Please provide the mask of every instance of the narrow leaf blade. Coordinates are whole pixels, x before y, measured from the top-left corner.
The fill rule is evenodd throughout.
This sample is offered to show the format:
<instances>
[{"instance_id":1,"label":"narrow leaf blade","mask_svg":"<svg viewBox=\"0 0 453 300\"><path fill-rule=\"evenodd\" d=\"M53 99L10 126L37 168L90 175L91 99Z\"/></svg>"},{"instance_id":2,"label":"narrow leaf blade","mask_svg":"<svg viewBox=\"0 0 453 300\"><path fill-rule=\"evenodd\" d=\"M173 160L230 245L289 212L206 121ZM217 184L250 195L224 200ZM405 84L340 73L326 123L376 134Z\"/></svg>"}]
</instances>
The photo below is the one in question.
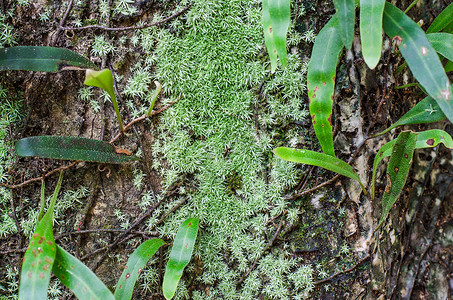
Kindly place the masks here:
<instances>
[{"instance_id":1,"label":"narrow leaf blade","mask_svg":"<svg viewBox=\"0 0 453 300\"><path fill-rule=\"evenodd\" d=\"M450 85L449 81L437 54L431 45L422 29L413 21L400 10L386 1L383 24L385 32L392 38L397 37L402 41L399 48L414 76L419 82L430 96L437 101L439 106L450 121L453 121L453 104Z\"/></svg>"},{"instance_id":2,"label":"narrow leaf blade","mask_svg":"<svg viewBox=\"0 0 453 300\"><path fill-rule=\"evenodd\" d=\"M60 177L55 190L48 210L36 227L35 231L30 239L29 245L24 256L24 260L22 265L21 278L19 290L19 299L29 300L38 299L47 299L47 291L50 279L52 268L54 264L56 252L56 247L53 232L53 210L61 185L63 176L60 172Z\"/></svg>"},{"instance_id":3,"label":"narrow leaf blade","mask_svg":"<svg viewBox=\"0 0 453 300\"><path fill-rule=\"evenodd\" d=\"M359 182L366 195L366 192L363 185L360 180L359 176L357 174L350 165L343 161L335 157L325 154L303 149L297 149L285 147L279 147L274 150L275 155L287 161L312 165L320 167L337 173L347 177L355 180Z\"/></svg>"},{"instance_id":4,"label":"narrow leaf blade","mask_svg":"<svg viewBox=\"0 0 453 300\"><path fill-rule=\"evenodd\" d=\"M336 14L330 21L325 25L316 38L308 68L307 78L307 82L309 101L309 109L316 135L324 153L335 156L333 144L332 125L331 121L336 69L338 58L343 46L337 27L338 23Z\"/></svg>"},{"instance_id":5,"label":"narrow leaf blade","mask_svg":"<svg viewBox=\"0 0 453 300\"><path fill-rule=\"evenodd\" d=\"M333 0L336 10L336 14L339 21L339 31L341 35L341 40L343 41L343 45L348 49L352 48L352 43L354 34L355 14L354 0Z\"/></svg>"},{"instance_id":6,"label":"narrow leaf blade","mask_svg":"<svg viewBox=\"0 0 453 300\"><path fill-rule=\"evenodd\" d=\"M387 181L382 201L382 213L377 229L381 226L383 222L386 218L392 207L399 197L404 186L407 178L412 161L415 145L417 138L417 134L410 131L400 133L393 147L392 152L387 169Z\"/></svg>"},{"instance_id":7,"label":"narrow leaf blade","mask_svg":"<svg viewBox=\"0 0 453 300\"><path fill-rule=\"evenodd\" d=\"M69 160L76 160L116 164L138 159L136 156L123 154L125 150L120 150L112 145L103 141L79 137L49 136L36 136L22 139L17 141L15 146L16 152L19 156L35 156L58 159Z\"/></svg>"},{"instance_id":8,"label":"narrow leaf blade","mask_svg":"<svg viewBox=\"0 0 453 300\"><path fill-rule=\"evenodd\" d=\"M115 299L119 299L126 300L131 299L136 281L140 273L147 263L155 253L162 245L166 244L163 240L159 239L150 239L141 244L131 255L128 260L127 264L117 284L114 295Z\"/></svg>"},{"instance_id":9,"label":"narrow leaf blade","mask_svg":"<svg viewBox=\"0 0 453 300\"><path fill-rule=\"evenodd\" d=\"M369 68L374 69L380 60L382 47L382 24L383 12L385 4L385 0L360 0L360 33L363 57Z\"/></svg>"},{"instance_id":10,"label":"narrow leaf blade","mask_svg":"<svg viewBox=\"0 0 453 300\"><path fill-rule=\"evenodd\" d=\"M190 218L182 223L176 235L168 261L163 281L163 293L166 299L170 299L174 296L179 281L182 276L183 271L191 259L192 254L198 231L199 220L195 218Z\"/></svg>"},{"instance_id":11,"label":"narrow leaf blade","mask_svg":"<svg viewBox=\"0 0 453 300\"><path fill-rule=\"evenodd\" d=\"M427 34L427 37L433 47L437 53L441 54L441 55L450 60L453 61L453 34L447 33L430 33L432 34Z\"/></svg>"},{"instance_id":12,"label":"narrow leaf blade","mask_svg":"<svg viewBox=\"0 0 453 300\"><path fill-rule=\"evenodd\" d=\"M286 39L288 29L290 22L290 0L268 0L269 13L272 25L273 37L277 52L283 67L287 65Z\"/></svg>"},{"instance_id":13,"label":"narrow leaf blade","mask_svg":"<svg viewBox=\"0 0 453 300\"><path fill-rule=\"evenodd\" d=\"M441 31L451 23L453 22L452 18L453 14L453 3L451 3L448 7L443 10L436 18L430 26L427 31L427 33L433 33Z\"/></svg>"},{"instance_id":14,"label":"narrow leaf blade","mask_svg":"<svg viewBox=\"0 0 453 300\"><path fill-rule=\"evenodd\" d=\"M266 48L268 53L271 64L271 72L274 73L277 67L277 62L278 54L274 39L274 33L272 25L272 20L270 16L269 9L269 0L263 0L262 3L263 10L262 11L262 21L264 29L264 35Z\"/></svg>"},{"instance_id":15,"label":"narrow leaf blade","mask_svg":"<svg viewBox=\"0 0 453 300\"><path fill-rule=\"evenodd\" d=\"M60 281L74 293L78 299L83 300L113 300L115 299L112 293L96 275L79 260L67 252L62 247L57 246L57 250L55 259L55 263L52 270L56 277L60 279Z\"/></svg>"},{"instance_id":16,"label":"narrow leaf blade","mask_svg":"<svg viewBox=\"0 0 453 300\"><path fill-rule=\"evenodd\" d=\"M78 54L67 49L62 48L35 46L20 46L16 47L6 48L0 49L0 70L23 70L49 72L57 72L62 70L78 68L83 69L96 67L90 60Z\"/></svg>"}]
</instances>

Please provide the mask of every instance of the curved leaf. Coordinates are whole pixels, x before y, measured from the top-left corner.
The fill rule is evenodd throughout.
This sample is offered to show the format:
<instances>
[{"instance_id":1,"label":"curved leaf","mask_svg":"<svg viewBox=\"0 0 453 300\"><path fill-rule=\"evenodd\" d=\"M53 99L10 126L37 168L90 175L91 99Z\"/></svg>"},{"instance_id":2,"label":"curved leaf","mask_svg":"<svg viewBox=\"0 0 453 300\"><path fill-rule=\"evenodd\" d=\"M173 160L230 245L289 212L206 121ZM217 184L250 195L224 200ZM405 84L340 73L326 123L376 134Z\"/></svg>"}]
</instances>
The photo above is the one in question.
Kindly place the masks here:
<instances>
[{"instance_id":1,"label":"curved leaf","mask_svg":"<svg viewBox=\"0 0 453 300\"><path fill-rule=\"evenodd\" d=\"M309 108L315 132L324 153L335 156L333 144L332 127L331 121L336 69L338 58L343 46L337 27L338 22L335 14L330 21L325 25L316 38L313 48L307 74L307 84L309 100Z\"/></svg>"},{"instance_id":2,"label":"curved leaf","mask_svg":"<svg viewBox=\"0 0 453 300\"><path fill-rule=\"evenodd\" d=\"M4 48L0 49L0 70L22 70L48 72L56 72L64 70L94 68L96 68L96 65L86 58L78 54L67 49L62 48L35 46L17 46L19 47Z\"/></svg>"},{"instance_id":3,"label":"curved leaf","mask_svg":"<svg viewBox=\"0 0 453 300\"><path fill-rule=\"evenodd\" d=\"M333 0L336 10L336 15L339 21L339 25L338 26L342 41L344 46L348 49L352 48L352 44L354 35L355 13L354 0Z\"/></svg>"},{"instance_id":4,"label":"curved leaf","mask_svg":"<svg viewBox=\"0 0 453 300\"><path fill-rule=\"evenodd\" d=\"M79 137L51 136L37 136L33 137L24 138L16 142L15 148L18 156L35 156L58 159L69 160L76 160L116 164L138 159L136 156L123 154L123 153L130 154L125 150L117 148L110 144L103 141Z\"/></svg>"},{"instance_id":5,"label":"curved leaf","mask_svg":"<svg viewBox=\"0 0 453 300\"><path fill-rule=\"evenodd\" d=\"M87 69L84 84L88 86L93 86L98 87L106 91L109 95L112 101L119 124L120 130L123 131L123 127L121 115L119 109L118 102L117 102L114 88L113 75L109 69L105 69L98 71L91 69Z\"/></svg>"},{"instance_id":6,"label":"curved leaf","mask_svg":"<svg viewBox=\"0 0 453 300\"><path fill-rule=\"evenodd\" d=\"M447 33L430 33L432 34L427 34L427 37L433 47L437 53L441 54L441 55L450 60L453 61L453 34Z\"/></svg>"},{"instance_id":7,"label":"curved leaf","mask_svg":"<svg viewBox=\"0 0 453 300\"><path fill-rule=\"evenodd\" d=\"M417 134L410 131L406 131L399 134L392 148L392 152L387 169L387 180L382 202L382 211L380 220L377 228L379 228L387 216L390 210L398 198L405 184L412 161L415 145L417 138Z\"/></svg>"},{"instance_id":8,"label":"curved leaf","mask_svg":"<svg viewBox=\"0 0 453 300\"><path fill-rule=\"evenodd\" d=\"M401 42L399 48L414 76L428 93L438 104L449 120L453 122L453 108L452 93L449 81L437 54L431 45L422 29L413 21L400 10L386 1L384 12L384 19L383 23L385 32L392 38L397 37Z\"/></svg>"},{"instance_id":9,"label":"curved leaf","mask_svg":"<svg viewBox=\"0 0 453 300\"><path fill-rule=\"evenodd\" d=\"M24 256L21 273L21 277L19 289L19 299L29 300L38 299L36 300L47 299L47 291L50 279L51 271L54 264L56 252L56 247L53 232L53 213L54 207L61 185L63 177L63 172L61 172L59 179L50 203L49 209L38 223L32 236L28 247Z\"/></svg>"},{"instance_id":10,"label":"curved leaf","mask_svg":"<svg viewBox=\"0 0 453 300\"><path fill-rule=\"evenodd\" d=\"M73 256L57 245L57 250L55 259L55 263L52 270L56 277L60 279L60 281L74 293L78 299L83 300L113 300L115 299L113 295L100 279L87 267L83 263Z\"/></svg>"},{"instance_id":11,"label":"curved leaf","mask_svg":"<svg viewBox=\"0 0 453 300\"><path fill-rule=\"evenodd\" d=\"M446 119L445 113L443 113L435 100L428 96L418 103L411 109L405 114L396 122L388 128L373 136L376 137L382 135L399 126L405 125L416 124L421 124L437 122Z\"/></svg>"},{"instance_id":12,"label":"curved leaf","mask_svg":"<svg viewBox=\"0 0 453 300\"><path fill-rule=\"evenodd\" d=\"M447 64L446 63L444 70L445 68L445 72L449 72L453 71L453 61L448 61Z\"/></svg>"},{"instance_id":13,"label":"curved leaf","mask_svg":"<svg viewBox=\"0 0 453 300\"><path fill-rule=\"evenodd\" d=\"M385 0L360 0L360 33L363 57L369 68L374 69L380 60L382 48L382 24L383 12L385 4Z\"/></svg>"},{"instance_id":14,"label":"curved leaf","mask_svg":"<svg viewBox=\"0 0 453 300\"><path fill-rule=\"evenodd\" d=\"M263 9L262 13L263 20L265 43L271 62L271 71L274 72L277 66L277 56L279 57L283 67L286 66L287 61L286 42L286 37L290 21L290 0L262 0Z\"/></svg>"},{"instance_id":15,"label":"curved leaf","mask_svg":"<svg viewBox=\"0 0 453 300\"><path fill-rule=\"evenodd\" d=\"M355 180L359 182L365 194L367 193L357 174L350 165L343 161L335 157L325 154L303 149L297 149L285 147L279 147L274 150L275 155L287 161L312 165L320 167L337 173Z\"/></svg>"},{"instance_id":16,"label":"curved leaf","mask_svg":"<svg viewBox=\"0 0 453 300\"><path fill-rule=\"evenodd\" d=\"M451 136L446 132L442 130L436 129L419 132L417 135L417 139L415 145L415 149L430 148L437 146L440 143L444 144L448 148L453 149L453 140ZM373 165L372 180L372 197L374 200L375 190L375 179L377 168L381 160L391 155L392 151L392 148L396 142L396 140L392 140L381 147L375 157Z\"/></svg>"},{"instance_id":17,"label":"curved leaf","mask_svg":"<svg viewBox=\"0 0 453 300\"><path fill-rule=\"evenodd\" d=\"M191 259L192 254L198 231L199 220L195 218L190 218L182 223L176 235L168 261L163 281L163 293L166 299L170 299L174 296L179 281L182 276L183 271Z\"/></svg>"},{"instance_id":18,"label":"curved leaf","mask_svg":"<svg viewBox=\"0 0 453 300\"><path fill-rule=\"evenodd\" d=\"M163 240L159 239L150 239L141 244L131 255L128 260L127 264L117 284L114 295L116 299L126 300L131 299L136 281L140 273L147 263L155 253L162 245L166 244Z\"/></svg>"},{"instance_id":19,"label":"curved leaf","mask_svg":"<svg viewBox=\"0 0 453 300\"><path fill-rule=\"evenodd\" d=\"M453 3L451 3L448 7L443 10L435 19L426 32L427 33L433 33L441 31L451 23L453 22L453 17L452 19L453 13Z\"/></svg>"}]
</instances>

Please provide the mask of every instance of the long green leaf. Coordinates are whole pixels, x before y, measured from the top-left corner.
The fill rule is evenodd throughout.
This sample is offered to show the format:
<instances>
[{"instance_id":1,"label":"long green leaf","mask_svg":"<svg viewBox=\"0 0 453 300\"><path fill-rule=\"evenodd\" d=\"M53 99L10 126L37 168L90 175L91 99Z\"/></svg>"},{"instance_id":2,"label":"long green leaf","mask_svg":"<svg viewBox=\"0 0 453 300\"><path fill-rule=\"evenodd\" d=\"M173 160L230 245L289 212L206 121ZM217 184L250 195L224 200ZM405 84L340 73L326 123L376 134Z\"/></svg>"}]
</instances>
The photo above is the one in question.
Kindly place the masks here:
<instances>
[{"instance_id":1,"label":"long green leaf","mask_svg":"<svg viewBox=\"0 0 453 300\"><path fill-rule=\"evenodd\" d=\"M114 295L116 299L127 300L131 299L136 281L140 273L147 263L155 253L162 245L166 244L163 240L159 239L150 239L141 244L131 255L128 260L127 264L117 284Z\"/></svg>"},{"instance_id":2,"label":"long green leaf","mask_svg":"<svg viewBox=\"0 0 453 300\"><path fill-rule=\"evenodd\" d=\"M91 69L86 69L86 77L84 83L85 85L98 87L106 91L109 95L112 101L119 124L120 130L123 131L123 127L121 115L119 109L118 103L116 99L113 80L113 75L109 69L105 69L98 71Z\"/></svg>"},{"instance_id":3,"label":"long green leaf","mask_svg":"<svg viewBox=\"0 0 453 300\"><path fill-rule=\"evenodd\" d=\"M427 37L433 47L437 53L441 54L441 55L450 60L453 61L453 34L447 33L430 33L432 34L427 34ZM452 17L453 19L453 14Z\"/></svg>"},{"instance_id":4,"label":"long green leaf","mask_svg":"<svg viewBox=\"0 0 453 300\"><path fill-rule=\"evenodd\" d=\"M69 160L76 160L116 164L138 159L135 156L122 154L128 152L125 150L117 148L110 144L103 141L79 137L51 136L36 136L22 139L16 142L15 148L18 156L35 156L58 159Z\"/></svg>"},{"instance_id":5,"label":"long green leaf","mask_svg":"<svg viewBox=\"0 0 453 300\"><path fill-rule=\"evenodd\" d=\"M313 48L307 74L307 82L309 101L309 108L315 132L324 153L335 156L333 144L332 125L331 121L336 69L339 55L344 46L337 28L338 24L337 17L335 14L330 21L325 25L316 38Z\"/></svg>"},{"instance_id":6,"label":"long green leaf","mask_svg":"<svg viewBox=\"0 0 453 300\"><path fill-rule=\"evenodd\" d=\"M379 228L387 216L390 210L398 198L405 184L412 161L414 151L417 138L417 134L410 131L400 133L393 147L392 152L387 169L387 180L382 202L382 214L377 228Z\"/></svg>"},{"instance_id":7,"label":"long green leaf","mask_svg":"<svg viewBox=\"0 0 453 300\"><path fill-rule=\"evenodd\" d=\"M265 42L267 50L268 51L271 63L271 71L275 72L277 65L277 56L279 57L283 67L287 65L286 37L290 21L290 0L263 0L262 4L263 6L262 16L263 20Z\"/></svg>"},{"instance_id":8,"label":"long green leaf","mask_svg":"<svg viewBox=\"0 0 453 300\"><path fill-rule=\"evenodd\" d=\"M198 231L199 220L195 218L190 218L182 223L176 235L168 261L163 281L163 293L166 299L170 299L174 296L179 281L182 276L183 271L191 259L192 254Z\"/></svg>"},{"instance_id":9,"label":"long green leaf","mask_svg":"<svg viewBox=\"0 0 453 300\"><path fill-rule=\"evenodd\" d=\"M453 17L452 19L453 13L453 3L451 3L448 7L443 10L436 18L430 26L427 31L427 33L433 33L441 31L451 23L453 22Z\"/></svg>"},{"instance_id":10,"label":"long green leaf","mask_svg":"<svg viewBox=\"0 0 453 300\"><path fill-rule=\"evenodd\" d=\"M437 122L446 119L445 114L441 110L436 101L429 96L418 103L404 115L395 123L385 130L373 136L376 137L382 135L399 126L405 125L416 124L421 124Z\"/></svg>"},{"instance_id":11,"label":"long green leaf","mask_svg":"<svg viewBox=\"0 0 453 300\"><path fill-rule=\"evenodd\" d=\"M274 150L275 155L287 161L312 165L320 167L332 171L350 178L355 180L359 182L365 194L367 193L357 174L350 165L343 161L335 157L325 154L303 149L297 149L285 147L279 147Z\"/></svg>"},{"instance_id":12,"label":"long green leaf","mask_svg":"<svg viewBox=\"0 0 453 300\"><path fill-rule=\"evenodd\" d=\"M50 279L51 271L54 264L56 252L56 247L53 232L53 212L55 204L61 185L63 177L63 172L61 172L58 182L51 200L50 206L46 213L39 222L31 238L23 260L19 290L19 299L28 300L38 299L36 300L47 299L47 291Z\"/></svg>"},{"instance_id":13,"label":"long green leaf","mask_svg":"<svg viewBox=\"0 0 453 300\"><path fill-rule=\"evenodd\" d=\"M354 0L333 0L336 10L336 15L339 21L339 31L341 35L341 40L343 41L343 45L348 49L352 48L352 43L354 35L355 13Z\"/></svg>"},{"instance_id":14,"label":"long green leaf","mask_svg":"<svg viewBox=\"0 0 453 300\"><path fill-rule=\"evenodd\" d=\"M384 12L384 19L383 23L385 32L392 38L397 37L401 42L399 48L414 76L432 98L436 100L439 106L450 121L453 121L453 108L452 93L449 81L437 54L431 45L422 29L413 21L400 10L386 1Z\"/></svg>"},{"instance_id":15,"label":"long green leaf","mask_svg":"<svg viewBox=\"0 0 453 300\"><path fill-rule=\"evenodd\" d=\"M385 0L360 0L360 33L363 57L369 68L374 69L379 61L381 56L382 46L382 24L383 12L385 4Z\"/></svg>"},{"instance_id":16,"label":"long green leaf","mask_svg":"<svg viewBox=\"0 0 453 300\"><path fill-rule=\"evenodd\" d=\"M430 148L437 146L440 143L444 144L448 148L453 149L453 141L451 136L446 132L442 130L436 129L432 129L434 130L429 130L418 133L417 138L415 145L415 149ZM396 140L392 140L381 147L375 157L373 165L372 180L372 197L374 200L375 190L375 179L377 168L380 162L385 158L391 155L392 151L392 148L396 142Z\"/></svg>"},{"instance_id":17,"label":"long green leaf","mask_svg":"<svg viewBox=\"0 0 453 300\"><path fill-rule=\"evenodd\" d=\"M75 294L78 299L83 300L113 300L115 299L113 295L100 279L87 267L83 263L73 256L57 245L57 250L55 259L55 263L52 270L56 277Z\"/></svg>"},{"instance_id":18,"label":"long green leaf","mask_svg":"<svg viewBox=\"0 0 453 300\"><path fill-rule=\"evenodd\" d=\"M62 48L35 46L17 46L19 47L4 48L0 49L0 70L22 70L48 72L57 72L63 70L77 69L96 68L95 64L86 58L72 51Z\"/></svg>"},{"instance_id":19,"label":"long green leaf","mask_svg":"<svg viewBox=\"0 0 453 300\"><path fill-rule=\"evenodd\" d=\"M448 61L446 64L444 70L445 68L445 72L449 72L453 71L453 61Z\"/></svg>"}]
</instances>

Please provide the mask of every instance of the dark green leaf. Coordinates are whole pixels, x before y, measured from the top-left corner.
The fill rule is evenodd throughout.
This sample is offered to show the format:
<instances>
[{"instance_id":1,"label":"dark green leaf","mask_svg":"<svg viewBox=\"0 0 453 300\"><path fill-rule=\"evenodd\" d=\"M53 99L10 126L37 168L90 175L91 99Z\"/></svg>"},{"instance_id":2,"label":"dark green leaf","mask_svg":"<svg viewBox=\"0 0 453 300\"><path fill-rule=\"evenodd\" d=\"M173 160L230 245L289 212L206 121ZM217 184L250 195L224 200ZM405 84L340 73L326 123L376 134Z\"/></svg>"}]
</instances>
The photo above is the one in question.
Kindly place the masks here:
<instances>
[{"instance_id":1,"label":"dark green leaf","mask_svg":"<svg viewBox=\"0 0 453 300\"><path fill-rule=\"evenodd\" d=\"M60 279L60 281L74 293L79 300L113 300L115 299L112 293L96 275L79 260L67 252L62 247L57 246L57 251L55 259L55 263L52 270L56 277Z\"/></svg>"},{"instance_id":2,"label":"dark green leaf","mask_svg":"<svg viewBox=\"0 0 453 300\"><path fill-rule=\"evenodd\" d=\"M96 68L96 66L88 59L72 51L62 48L34 46L17 46L19 47L4 48L0 50L0 70L26 70L31 71L54 72L64 70L77 69Z\"/></svg>"},{"instance_id":3,"label":"dark green leaf","mask_svg":"<svg viewBox=\"0 0 453 300\"><path fill-rule=\"evenodd\" d=\"M332 125L331 121L336 69L338 58L343 46L337 27L338 25L337 17L335 14L319 33L314 44L308 68L307 78L307 82L309 101L309 108L315 132L324 153L335 156L333 144Z\"/></svg>"},{"instance_id":4,"label":"dark green leaf","mask_svg":"<svg viewBox=\"0 0 453 300\"><path fill-rule=\"evenodd\" d=\"M366 190L361 182L359 177L350 165L343 161L335 157L329 155L308 150L283 147L279 147L274 150L275 155L287 161L312 165L324 168L355 180L359 182L365 194L366 194Z\"/></svg>"},{"instance_id":5,"label":"dark green leaf","mask_svg":"<svg viewBox=\"0 0 453 300\"><path fill-rule=\"evenodd\" d=\"M375 68L381 57L382 45L382 24L383 12L385 4L385 0L360 0L360 33L363 56L366 63L371 69Z\"/></svg>"},{"instance_id":6,"label":"dark green leaf","mask_svg":"<svg viewBox=\"0 0 453 300\"><path fill-rule=\"evenodd\" d=\"M453 71L453 61L448 61L446 64L444 70L445 68L445 72L449 72Z\"/></svg>"},{"instance_id":7,"label":"dark green leaf","mask_svg":"<svg viewBox=\"0 0 453 300\"><path fill-rule=\"evenodd\" d=\"M413 21L400 10L386 1L384 12L384 31L392 38L397 37L401 42L399 48L414 76L420 83L429 95L436 100L439 106L450 121L453 121L453 104L450 85L449 81L437 54L431 45L422 29Z\"/></svg>"},{"instance_id":8,"label":"dark green leaf","mask_svg":"<svg viewBox=\"0 0 453 300\"><path fill-rule=\"evenodd\" d=\"M182 276L184 269L190 261L192 254L198 231L199 220L195 218L190 218L182 223L176 235L168 261L163 281L163 293L166 299L170 299L174 296L179 281Z\"/></svg>"},{"instance_id":9,"label":"dark green leaf","mask_svg":"<svg viewBox=\"0 0 453 300\"><path fill-rule=\"evenodd\" d=\"M19 289L19 299L28 300L38 299L36 300L47 299L47 291L50 279L51 271L54 264L56 252L56 247L53 232L53 212L55 204L61 185L63 177L63 172L61 172L59 179L50 203L49 209L38 223L32 236L28 247L24 256L21 273L21 277Z\"/></svg>"},{"instance_id":10,"label":"dark green leaf","mask_svg":"<svg viewBox=\"0 0 453 300\"><path fill-rule=\"evenodd\" d=\"M446 117L440 108L435 100L428 96L418 103L390 127L374 136L375 137L382 135L399 126L405 125L416 124L421 124L437 122L446 119Z\"/></svg>"},{"instance_id":11,"label":"dark green leaf","mask_svg":"<svg viewBox=\"0 0 453 300\"><path fill-rule=\"evenodd\" d=\"M277 66L277 56L279 57L283 67L286 66L287 61L286 42L286 37L290 21L290 0L263 0L262 4L263 6L263 20L265 43L271 62L271 71L274 72Z\"/></svg>"},{"instance_id":12,"label":"dark green leaf","mask_svg":"<svg viewBox=\"0 0 453 300\"><path fill-rule=\"evenodd\" d=\"M343 44L347 49L351 48L354 35L355 13L354 0L333 0L336 10L336 15L340 24L338 26L341 37Z\"/></svg>"},{"instance_id":13,"label":"dark green leaf","mask_svg":"<svg viewBox=\"0 0 453 300\"><path fill-rule=\"evenodd\" d=\"M163 240L159 239L150 239L141 244L131 255L128 260L127 264L117 284L114 295L116 299L127 300L131 299L133 292L134 286L139 275L147 263L155 253L162 245L166 244Z\"/></svg>"},{"instance_id":14,"label":"dark green leaf","mask_svg":"<svg viewBox=\"0 0 453 300\"><path fill-rule=\"evenodd\" d=\"M417 140L415 144L415 149L428 148L436 147L439 143L443 143L447 148L453 149L453 141L450 135L444 131L436 129L419 132L417 135ZM372 180L372 197L374 200L375 190L375 179L377 168L381 160L391 155L392 151L392 148L397 140L392 140L381 147L375 157L373 165Z\"/></svg>"},{"instance_id":15,"label":"dark green leaf","mask_svg":"<svg viewBox=\"0 0 453 300\"><path fill-rule=\"evenodd\" d=\"M76 160L116 164L138 159L135 156L122 154L128 152L125 150L117 148L110 144L103 141L79 137L49 136L36 136L22 139L16 142L15 148L16 152L19 156L35 156L58 159L69 160Z\"/></svg>"},{"instance_id":16,"label":"dark green leaf","mask_svg":"<svg viewBox=\"0 0 453 300\"><path fill-rule=\"evenodd\" d=\"M417 138L417 134L410 131L406 131L401 133L395 141L387 169L387 180L382 202L382 214L377 228L379 228L387 216L390 210L398 198L405 184L411 164Z\"/></svg>"},{"instance_id":17,"label":"dark green leaf","mask_svg":"<svg viewBox=\"0 0 453 300\"><path fill-rule=\"evenodd\" d=\"M430 33L432 34L427 34L427 37L433 47L437 53L441 54L441 55L450 60L453 61L453 34L447 33Z\"/></svg>"},{"instance_id":18,"label":"dark green leaf","mask_svg":"<svg viewBox=\"0 0 453 300\"><path fill-rule=\"evenodd\" d=\"M122 120L115 94L113 78L111 71L109 69L105 69L98 71L91 69L86 69L86 77L84 83L85 85L98 87L104 90L108 93L111 98L117 117L119 124L120 130L123 131L123 127Z\"/></svg>"},{"instance_id":19,"label":"dark green leaf","mask_svg":"<svg viewBox=\"0 0 453 300\"><path fill-rule=\"evenodd\" d=\"M431 25L428 29L426 33L433 33L438 32L442 30L446 27L453 22L453 17L452 19L453 13L453 3L451 3L448 7L443 10L435 19Z\"/></svg>"}]
</instances>

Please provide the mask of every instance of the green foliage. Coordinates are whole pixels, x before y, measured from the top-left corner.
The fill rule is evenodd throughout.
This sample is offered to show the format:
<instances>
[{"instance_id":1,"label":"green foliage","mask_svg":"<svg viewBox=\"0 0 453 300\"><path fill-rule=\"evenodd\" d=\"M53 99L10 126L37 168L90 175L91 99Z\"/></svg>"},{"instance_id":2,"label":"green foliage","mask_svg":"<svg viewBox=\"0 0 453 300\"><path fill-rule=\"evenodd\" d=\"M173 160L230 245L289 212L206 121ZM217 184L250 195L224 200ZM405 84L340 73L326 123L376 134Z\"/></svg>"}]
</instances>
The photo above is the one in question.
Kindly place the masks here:
<instances>
[{"instance_id":1,"label":"green foliage","mask_svg":"<svg viewBox=\"0 0 453 300\"><path fill-rule=\"evenodd\" d=\"M385 0L360 0L360 35L364 60L371 69L374 69L380 60L382 47L382 22L383 12L385 4Z\"/></svg>"},{"instance_id":2,"label":"green foliage","mask_svg":"<svg viewBox=\"0 0 453 300\"><path fill-rule=\"evenodd\" d=\"M263 0L262 3L263 8L262 13L262 17L264 29L264 34L265 42L271 63L271 68L272 74L277 69L277 57L279 57L283 68L287 63L286 40L287 33L290 21L290 0Z\"/></svg>"},{"instance_id":3,"label":"green foliage","mask_svg":"<svg viewBox=\"0 0 453 300\"><path fill-rule=\"evenodd\" d=\"M387 216L391 208L397 200L405 184L411 164L417 138L417 134L409 131L401 132L396 140L392 148L392 153L388 165L386 174L387 178L386 186L382 200L382 211L380 220L378 225L378 229L380 227Z\"/></svg>"},{"instance_id":4,"label":"green foliage","mask_svg":"<svg viewBox=\"0 0 453 300\"><path fill-rule=\"evenodd\" d=\"M182 275L184 269L190 261L198 232L198 219L194 218L190 218L181 224L181 225L176 235L168 261L163 281L163 293L166 299L172 299L175 294L178 283Z\"/></svg>"},{"instance_id":5,"label":"green foliage","mask_svg":"<svg viewBox=\"0 0 453 300\"><path fill-rule=\"evenodd\" d=\"M4 48L0 50L0 70L22 70L48 72L56 72L64 70L76 69L97 68L91 61L80 55L67 49L50 47L30 46L17 46L19 47Z\"/></svg>"},{"instance_id":6,"label":"green foliage","mask_svg":"<svg viewBox=\"0 0 453 300\"><path fill-rule=\"evenodd\" d=\"M51 271L54 264L56 252L56 247L53 232L53 214L55 203L62 183L63 175L62 171L52 198L50 206L44 217L40 220L32 237L24 257L21 274L21 282L19 290L19 299L46 299L48 286L50 279Z\"/></svg>"},{"instance_id":7,"label":"green foliage","mask_svg":"<svg viewBox=\"0 0 453 300\"><path fill-rule=\"evenodd\" d=\"M447 33L430 33L432 34L427 34L427 37L429 41L435 50L435 51L451 61L453 61L453 34Z\"/></svg>"},{"instance_id":8,"label":"green foliage","mask_svg":"<svg viewBox=\"0 0 453 300\"><path fill-rule=\"evenodd\" d=\"M338 19L338 29L344 46L349 50L352 46L353 39L354 35L355 13L354 0L333 0L336 10L336 15Z\"/></svg>"},{"instance_id":9,"label":"green foliage","mask_svg":"<svg viewBox=\"0 0 453 300\"><path fill-rule=\"evenodd\" d=\"M115 164L138 159L126 150L120 149L108 143L98 140L79 137L49 136L36 136L32 137L24 138L16 142L16 153L20 156L34 156L59 159L68 160L76 160L98 162L111 163Z\"/></svg>"},{"instance_id":10,"label":"green foliage","mask_svg":"<svg viewBox=\"0 0 453 300\"><path fill-rule=\"evenodd\" d=\"M435 19L428 29L427 29L426 33L431 34L429 33L434 33L442 31L442 30L448 26L453 23L452 17L453 13L453 3L451 3L448 7L443 10Z\"/></svg>"},{"instance_id":11,"label":"green foliage","mask_svg":"<svg viewBox=\"0 0 453 300\"><path fill-rule=\"evenodd\" d=\"M316 135L321 145L323 152L332 156L335 156L333 144L332 127L332 110L336 70L339 55L343 47L338 28L338 17L336 13L332 18L322 29L316 38L308 68L307 82L310 112Z\"/></svg>"},{"instance_id":12,"label":"green foliage","mask_svg":"<svg viewBox=\"0 0 453 300\"><path fill-rule=\"evenodd\" d=\"M105 69L100 71L98 71L91 69L86 69L86 75L84 83L85 85L98 87L104 90L108 93L113 104L118 121L119 125L121 131L123 131L123 125L121 115L119 109L118 103L116 99L112 73L109 69Z\"/></svg>"}]
</instances>

